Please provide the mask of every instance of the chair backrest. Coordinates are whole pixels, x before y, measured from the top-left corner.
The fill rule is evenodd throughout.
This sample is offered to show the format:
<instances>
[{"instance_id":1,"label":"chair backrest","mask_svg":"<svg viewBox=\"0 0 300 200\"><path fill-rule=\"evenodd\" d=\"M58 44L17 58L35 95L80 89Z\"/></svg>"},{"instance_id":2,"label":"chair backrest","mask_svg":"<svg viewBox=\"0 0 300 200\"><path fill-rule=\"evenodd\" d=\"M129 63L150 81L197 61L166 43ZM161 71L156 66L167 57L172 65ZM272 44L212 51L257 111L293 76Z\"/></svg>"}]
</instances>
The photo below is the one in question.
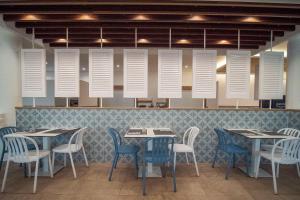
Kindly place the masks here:
<instances>
[{"instance_id":1,"label":"chair backrest","mask_svg":"<svg viewBox=\"0 0 300 200\"><path fill-rule=\"evenodd\" d=\"M151 150L152 158L152 163L164 163L170 161L171 161L171 156L173 152L174 140L174 138L172 137L152 137L154 138L147 139L145 142L144 147L147 148L148 144L148 142L152 142L152 152ZM169 145L171 145L171 147L169 150ZM145 151L147 151L146 148ZM171 155L170 153L171 151Z\"/></svg>"},{"instance_id":2,"label":"chair backrest","mask_svg":"<svg viewBox=\"0 0 300 200\"><path fill-rule=\"evenodd\" d=\"M299 138L300 136L300 131L296 129L290 128L285 128L281 129L277 132L280 133L290 136L297 137Z\"/></svg>"},{"instance_id":3,"label":"chair backrest","mask_svg":"<svg viewBox=\"0 0 300 200\"><path fill-rule=\"evenodd\" d=\"M83 144L83 136L86 131L86 128L82 128L78 130L71 136L71 137L69 141L69 148L71 144L75 144L75 148L79 150L80 149L82 148ZM75 141L75 143L71 143L74 141Z\"/></svg>"},{"instance_id":4,"label":"chair backrest","mask_svg":"<svg viewBox=\"0 0 300 200\"><path fill-rule=\"evenodd\" d=\"M8 159L18 163L22 163L30 161L29 160L29 155L28 151L27 142L28 141L34 145L35 146L36 156L39 156L39 149L37 143L31 138L27 137L17 134L8 134L3 137L7 147L8 151ZM33 155L35 154L30 154Z\"/></svg>"},{"instance_id":5,"label":"chair backrest","mask_svg":"<svg viewBox=\"0 0 300 200\"><path fill-rule=\"evenodd\" d=\"M195 139L199 133L199 128L195 127L190 127L189 130L188 128L184 134L183 139L183 144L184 144L192 148L193 148L193 146Z\"/></svg>"},{"instance_id":6,"label":"chair backrest","mask_svg":"<svg viewBox=\"0 0 300 200\"><path fill-rule=\"evenodd\" d=\"M0 138L1 138L5 135L15 133L19 131L20 130L16 127L2 127L4 128L0 128Z\"/></svg>"},{"instance_id":7,"label":"chair backrest","mask_svg":"<svg viewBox=\"0 0 300 200\"><path fill-rule=\"evenodd\" d=\"M275 144L272 150L272 157L276 152L276 148L282 148L281 160L284 164L285 161L287 164L292 161L295 161L295 163L300 162L300 138L293 138L289 139L283 139L275 143Z\"/></svg>"},{"instance_id":8,"label":"chair backrest","mask_svg":"<svg viewBox=\"0 0 300 200\"><path fill-rule=\"evenodd\" d=\"M233 144L232 138L230 134L225 131L224 129L220 128L215 128L214 130L218 137L218 146L223 147L230 144Z\"/></svg>"},{"instance_id":9,"label":"chair backrest","mask_svg":"<svg viewBox=\"0 0 300 200\"><path fill-rule=\"evenodd\" d=\"M108 134L112 137L116 153L117 152L118 152L120 144L121 146L122 144L122 139L119 133L116 129L112 128L108 128L107 130Z\"/></svg>"}]
</instances>

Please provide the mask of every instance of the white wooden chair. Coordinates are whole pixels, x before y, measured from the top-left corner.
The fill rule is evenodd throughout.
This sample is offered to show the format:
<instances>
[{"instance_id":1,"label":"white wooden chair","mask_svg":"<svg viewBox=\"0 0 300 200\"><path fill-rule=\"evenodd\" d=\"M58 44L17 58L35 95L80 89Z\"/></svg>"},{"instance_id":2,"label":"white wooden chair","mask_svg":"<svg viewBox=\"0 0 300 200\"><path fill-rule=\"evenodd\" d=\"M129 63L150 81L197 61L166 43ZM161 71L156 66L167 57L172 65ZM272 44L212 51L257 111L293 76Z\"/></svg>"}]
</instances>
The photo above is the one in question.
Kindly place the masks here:
<instances>
[{"instance_id":1,"label":"white wooden chair","mask_svg":"<svg viewBox=\"0 0 300 200\"><path fill-rule=\"evenodd\" d=\"M72 153L78 152L81 150L82 150L87 168L88 166L88 162L83 144L83 135L86 131L86 128L82 128L75 132L71 137L68 143L69 144L63 144L56 147L52 149L53 152L52 163L53 168L54 170L55 154L58 153L64 154L64 164L66 167L66 155L69 154L72 168L74 177L76 180L77 176L76 171L74 165L73 156L72 158ZM75 141L74 142L74 143L71 142Z\"/></svg>"},{"instance_id":2,"label":"white wooden chair","mask_svg":"<svg viewBox=\"0 0 300 200\"><path fill-rule=\"evenodd\" d=\"M277 132L288 136L297 137L295 138L300 138L300 131L296 129L290 128L284 128L277 131ZM276 142L275 138L274 140L274 144L265 144L261 146L261 149L265 151L271 151L273 147ZM280 165L278 162L277 167L277 169L276 176L279 177L279 171ZM278 146L277 151L282 151L282 147L280 146ZM298 172L299 170L299 163L296 164L297 170Z\"/></svg>"},{"instance_id":3,"label":"white wooden chair","mask_svg":"<svg viewBox=\"0 0 300 200\"><path fill-rule=\"evenodd\" d=\"M195 166L196 170L197 176L199 176L199 173L196 159L194 151L194 146L193 146L195 139L199 133L199 128L195 127L190 127L192 128L187 129L183 137L183 143L181 144L174 144L173 150L174 154L174 166L176 166L176 157L177 153L185 153L187 164L189 164L188 155L188 153L192 153Z\"/></svg>"},{"instance_id":4,"label":"white wooden chair","mask_svg":"<svg viewBox=\"0 0 300 200\"><path fill-rule=\"evenodd\" d=\"M37 182L37 178L39 166L39 161L41 158L48 157L49 161L49 166L50 176L53 177L53 173L51 164L50 151L44 150L39 150L38 146L36 142L36 141L31 138L16 134L8 134L3 137L6 144L8 150L6 167L2 185L1 192L4 192L5 187L6 183L9 166L10 162L21 163L29 164L30 167L30 162L36 162L35 169L34 181L33 192L34 194L36 192ZM29 152L27 145L26 141L27 141L33 144L35 148L35 150L30 150ZM30 178L31 173L30 168L29 166L29 176Z\"/></svg>"},{"instance_id":5,"label":"white wooden chair","mask_svg":"<svg viewBox=\"0 0 300 200\"><path fill-rule=\"evenodd\" d=\"M298 138L294 138L290 139L284 139L277 142L275 144L272 149L272 151L261 151L259 155L259 159L256 168L256 178L258 177L260 161L262 157L271 161L272 165L273 186L275 195L276 194L278 194L277 184L276 179L276 164L296 164L300 162L300 139ZM298 175L300 178L300 172L298 168Z\"/></svg>"}]
</instances>

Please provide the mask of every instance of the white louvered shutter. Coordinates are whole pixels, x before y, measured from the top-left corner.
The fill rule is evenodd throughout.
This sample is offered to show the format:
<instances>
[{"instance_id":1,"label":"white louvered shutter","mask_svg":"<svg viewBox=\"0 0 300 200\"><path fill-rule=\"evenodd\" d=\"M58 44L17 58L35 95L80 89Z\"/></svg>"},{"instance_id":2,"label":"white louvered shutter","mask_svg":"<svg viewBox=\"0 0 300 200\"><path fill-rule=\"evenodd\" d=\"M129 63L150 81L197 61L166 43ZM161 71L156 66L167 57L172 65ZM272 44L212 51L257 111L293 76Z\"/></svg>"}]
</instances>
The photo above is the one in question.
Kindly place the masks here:
<instances>
[{"instance_id":1,"label":"white louvered shutter","mask_svg":"<svg viewBox=\"0 0 300 200\"><path fill-rule=\"evenodd\" d=\"M79 97L79 58L80 54L79 49L55 49L55 97Z\"/></svg>"},{"instance_id":2,"label":"white louvered shutter","mask_svg":"<svg viewBox=\"0 0 300 200\"><path fill-rule=\"evenodd\" d=\"M44 49L22 49L21 51L21 55L22 87L22 97L46 97L46 58L45 54L46 54Z\"/></svg>"},{"instance_id":3,"label":"white louvered shutter","mask_svg":"<svg viewBox=\"0 0 300 200\"><path fill-rule=\"evenodd\" d=\"M284 53L282 52L265 52L260 54L259 76L259 99L282 99L283 97L283 84L284 62Z\"/></svg>"},{"instance_id":4,"label":"white louvered shutter","mask_svg":"<svg viewBox=\"0 0 300 200\"><path fill-rule=\"evenodd\" d=\"M182 96L182 50L158 50L158 98L181 98Z\"/></svg>"},{"instance_id":5,"label":"white louvered shutter","mask_svg":"<svg viewBox=\"0 0 300 200\"><path fill-rule=\"evenodd\" d=\"M90 49L89 52L89 96L92 97L113 97L113 82L114 84L113 75L113 49Z\"/></svg>"},{"instance_id":6,"label":"white louvered shutter","mask_svg":"<svg viewBox=\"0 0 300 200\"><path fill-rule=\"evenodd\" d=\"M146 98L148 95L148 50L144 49L124 49L124 97L131 98Z\"/></svg>"},{"instance_id":7,"label":"white louvered shutter","mask_svg":"<svg viewBox=\"0 0 300 200\"><path fill-rule=\"evenodd\" d=\"M226 80L226 97L228 98L245 99L249 99L250 97L250 51L245 51L229 50L231 51L227 51L227 56L226 73L227 71Z\"/></svg>"},{"instance_id":8,"label":"white louvered shutter","mask_svg":"<svg viewBox=\"0 0 300 200\"><path fill-rule=\"evenodd\" d=\"M217 55L217 51L215 50L193 50L193 77L192 94L192 98L216 98L216 71Z\"/></svg>"}]
</instances>

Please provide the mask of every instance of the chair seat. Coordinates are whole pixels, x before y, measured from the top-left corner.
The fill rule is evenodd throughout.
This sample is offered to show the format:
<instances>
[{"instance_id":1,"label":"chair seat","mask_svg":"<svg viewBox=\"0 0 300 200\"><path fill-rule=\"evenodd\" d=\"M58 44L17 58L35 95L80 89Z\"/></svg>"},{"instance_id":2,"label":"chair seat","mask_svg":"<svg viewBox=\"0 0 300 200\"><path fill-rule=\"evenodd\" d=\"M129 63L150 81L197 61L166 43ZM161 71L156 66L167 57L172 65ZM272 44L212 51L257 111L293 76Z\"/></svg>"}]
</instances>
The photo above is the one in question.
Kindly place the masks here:
<instances>
[{"instance_id":1,"label":"chair seat","mask_svg":"<svg viewBox=\"0 0 300 200\"><path fill-rule=\"evenodd\" d=\"M34 150L32 151L28 151L28 161L27 159L25 160L20 160L14 157L11 157L10 160L17 163L24 163L36 161L49 155L50 155L50 151L46 150L39 150L39 156L36 155L36 151Z\"/></svg>"},{"instance_id":2,"label":"chair seat","mask_svg":"<svg viewBox=\"0 0 300 200\"><path fill-rule=\"evenodd\" d=\"M232 144L228 145L227 145L222 148L225 152L230 153L244 154L248 153L248 150L245 148L238 145Z\"/></svg>"},{"instance_id":3,"label":"chair seat","mask_svg":"<svg viewBox=\"0 0 300 200\"><path fill-rule=\"evenodd\" d=\"M58 153L67 153L72 152L70 153L77 152L82 148L78 145L72 144L71 143L70 148L69 150L69 145L67 144L64 144L60 145L52 149L53 152Z\"/></svg>"},{"instance_id":4,"label":"chair seat","mask_svg":"<svg viewBox=\"0 0 300 200\"><path fill-rule=\"evenodd\" d=\"M286 159L282 159L282 152L278 151L275 151L274 156L274 161L275 163L288 164L295 164L299 162L300 162L300 159L296 160L297 159L290 160ZM260 153L261 157L268 159L268 160L272 160L272 155L271 151L261 151Z\"/></svg>"},{"instance_id":5,"label":"chair seat","mask_svg":"<svg viewBox=\"0 0 300 200\"><path fill-rule=\"evenodd\" d=\"M268 151L272 151L273 146L275 145L272 144L263 144L265 145L261 145L261 150ZM276 151L282 151L282 147L278 146L276 147Z\"/></svg>"},{"instance_id":6,"label":"chair seat","mask_svg":"<svg viewBox=\"0 0 300 200\"><path fill-rule=\"evenodd\" d=\"M183 144L174 144L173 147L173 151L176 152L193 152L193 150L190 146ZM169 149L171 149L171 145L169 145Z\"/></svg>"},{"instance_id":7,"label":"chair seat","mask_svg":"<svg viewBox=\"0 0 300 200\"><path fill-rule=\"evenodd\" d=\"M123 154L133 154L137 153L140 149L140 147L136 145L121 145L120 147L119 145L118 153Z\"/></svg>"}]
</instances>

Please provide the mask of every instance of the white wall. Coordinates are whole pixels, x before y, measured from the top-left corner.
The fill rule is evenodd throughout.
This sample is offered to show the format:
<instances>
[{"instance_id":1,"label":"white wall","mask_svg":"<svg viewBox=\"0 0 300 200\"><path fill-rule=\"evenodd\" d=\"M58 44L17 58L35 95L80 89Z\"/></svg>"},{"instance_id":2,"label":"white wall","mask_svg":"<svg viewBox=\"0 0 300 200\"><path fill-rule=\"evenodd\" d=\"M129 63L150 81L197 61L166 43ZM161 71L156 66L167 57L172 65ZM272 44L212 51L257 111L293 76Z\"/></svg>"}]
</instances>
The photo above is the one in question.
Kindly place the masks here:
<instances>
[{"instance_id":1,"label":"white wall","mask_svg":"<svg viewBox=\"0 0 300 200\"><path fill-rule=\"evenodd\" d=\"M20 50L22 46L22 38L15 33L7 29L0 24L0 96L1 94L0 101L0 115L1 113L5 114L5 121L6 125L15 125L15 106L22 106L21 91L20 66L19 57Z\"/></svg>"}]
</instances>

